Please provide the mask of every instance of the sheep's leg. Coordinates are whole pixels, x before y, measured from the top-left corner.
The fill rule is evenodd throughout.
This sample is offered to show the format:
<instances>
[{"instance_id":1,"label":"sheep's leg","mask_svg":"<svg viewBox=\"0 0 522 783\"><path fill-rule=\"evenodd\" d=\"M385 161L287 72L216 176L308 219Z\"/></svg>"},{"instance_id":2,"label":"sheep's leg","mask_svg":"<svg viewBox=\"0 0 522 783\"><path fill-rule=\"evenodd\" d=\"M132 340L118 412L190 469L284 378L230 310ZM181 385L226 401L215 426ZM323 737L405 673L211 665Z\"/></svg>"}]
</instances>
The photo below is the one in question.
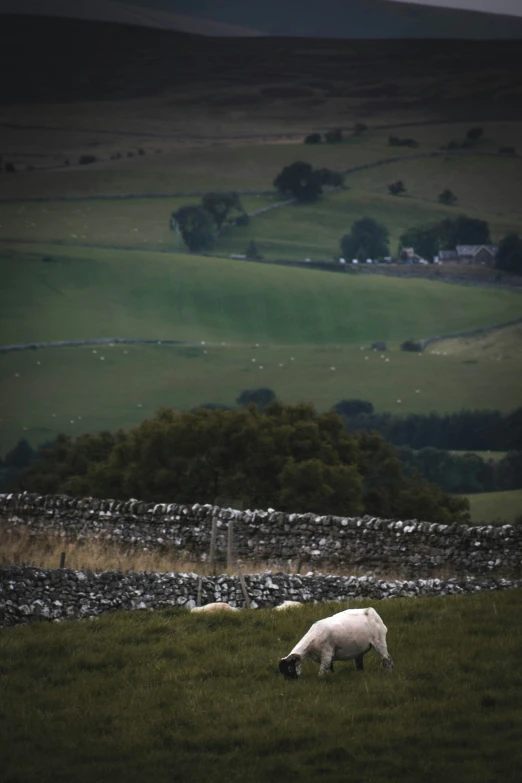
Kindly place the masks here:
<instances>
[{"instance_id":1,"label":"sheep's leg","mask_svg":"<svg viewBox=\"0 0 522 783\"><path fill-rule=\"evenodd\" d=\"M393 661L389 655L386 644L386 642L384 639L372 643L372 645L379 655L381 659L381 663L382 667L388 670L392 671L394 666Z\"/></svg>"},{"instance_id":2,"label":"sheep's leg","mask_svg":"<svg viewBox=\"0 0 522 783\"><path fill-rule=\"evenodd\" d=\"M333 662L333 655L328 655L321 658L319 673L320 677L328 673L334 673Z\"/></svg>"},{"instance_id":3,"label":"sheep's leg","mask_svg":"<svg viewBox=\"0 0 522 783\"><path fill-rule=\"evenodd\" d=\"M364 671L363 654L359 655L354 658L355 666L356 670L359 671Z\"/></svg>"}]
</instances>

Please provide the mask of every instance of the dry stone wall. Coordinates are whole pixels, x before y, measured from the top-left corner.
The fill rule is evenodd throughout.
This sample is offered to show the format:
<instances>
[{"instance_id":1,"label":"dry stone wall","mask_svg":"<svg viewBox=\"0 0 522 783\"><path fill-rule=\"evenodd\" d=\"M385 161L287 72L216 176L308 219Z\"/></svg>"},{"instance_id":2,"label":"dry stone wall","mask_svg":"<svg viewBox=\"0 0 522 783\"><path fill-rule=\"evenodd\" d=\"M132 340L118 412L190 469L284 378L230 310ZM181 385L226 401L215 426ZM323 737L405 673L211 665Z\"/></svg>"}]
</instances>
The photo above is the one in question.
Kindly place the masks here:
<instances>
[{"instance_id":1,"label":"dry stone wall","mask_svg":"<svg viewBox=\"0 0 522 783\"><path fill-rule=\"evenodd\" d=\"M94 573L90 571L48 570L16 566L1 566L0 571L0 626L11 627L37 621L57 621L80 618L94 618L102 614L117 610L189 609L196 606L199 577L193 573L134 573L110 572ZM483 590L522 587L522 580L464 577L445 580L429 579L387 581L372 577L347 577L310 574L302 575L267 572L245 576L246 587L251 600L252 608L271 608L286 600L316 603L327 601L349 602L353 599L366 599L370 601L402 597L456 595L470 594ZM244 608L244 599L238 576L201 577L201 604L224 600L239 608Z\"/></svg>"},{"instance_id":2,"label":"dry stone wall","mask_svg":"<svg viewBox=\"0 0 522 783\"><path fill-rule=\"evenodd\" d=\"M408 578L430 576L445 572L455 575L521 576L522 528L509 525L475 527L463 525L445 525L414 520L388 520L369 517L358 518L285 513L272 510L239 511L206 505L152 504L134 500L125 501L71 498L66 496L40 496L25 493L0 495L0 525L9 530L23 529L36 536L54 533L73 539L95 538L119 544L129 548L163 548L204 560L209 553L212 519L217 519L217 560L225 563L228 525L232 522L235 554L246 561L266 563L270 566L297 565L319 568L358 567L374 573L393 572Z\"/></svg>"}]
</instances>

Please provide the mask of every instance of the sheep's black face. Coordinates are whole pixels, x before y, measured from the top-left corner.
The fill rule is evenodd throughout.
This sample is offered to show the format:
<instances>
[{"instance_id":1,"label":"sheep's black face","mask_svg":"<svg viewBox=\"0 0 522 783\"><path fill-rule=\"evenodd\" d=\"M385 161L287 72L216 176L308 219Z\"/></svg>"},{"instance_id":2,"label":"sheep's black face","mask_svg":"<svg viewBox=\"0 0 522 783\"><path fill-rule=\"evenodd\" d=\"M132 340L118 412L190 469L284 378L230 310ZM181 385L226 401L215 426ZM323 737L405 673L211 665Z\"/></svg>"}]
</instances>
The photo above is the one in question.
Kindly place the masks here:
<instances>
[{"instance_id":1,"label":"sheep's black face","mask_svg":"<svg viewBox=\"0 0 522 783\"><path fill-rule=\"evenodd\" d=\"M298 679L298 670L299 658L291 658L289 659L281 659L279 663L279 670L283 675L287 679L291 679L293 680Z\"/></svg>"}]
</instances>

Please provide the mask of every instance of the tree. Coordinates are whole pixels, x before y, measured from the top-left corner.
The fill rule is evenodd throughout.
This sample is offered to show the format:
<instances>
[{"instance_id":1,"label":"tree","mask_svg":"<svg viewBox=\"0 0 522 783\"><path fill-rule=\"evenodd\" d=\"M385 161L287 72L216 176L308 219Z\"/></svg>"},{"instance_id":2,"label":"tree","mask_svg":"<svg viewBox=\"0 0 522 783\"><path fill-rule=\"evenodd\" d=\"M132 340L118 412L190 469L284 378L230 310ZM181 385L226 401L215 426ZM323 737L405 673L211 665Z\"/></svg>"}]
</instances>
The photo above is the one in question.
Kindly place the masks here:
<instances>
[{"instance_id":1,"label":"tree","mask_svg":"<svg viewBox=\"0 0 522 783\"><path fill-rule=\"evenodd\" d=\"M6 454L4 461L4 466L10 468L22 469L28 467L34 460L37 455L26 439L21 439L13 449Z\"/></svg>"},{"instance_id":2,"label":"tree","mask_svg":"<svg viewBox=\"0 0 522 783\"><path fill-rule=\"evenodd\" d=\"M314 133L306 136L304 140L305 145L306 144L320 144L322 140L321 134L319 133Z\"/></svg>"},{"instance_id":3,"label":"tree","mask_svg":"<svg viewBox=\"0 0 522 783\"><path fill-rule=\"evenodd\" d=\"M402 234L399 239L399 252L402 247L413 247L417 253L429 261L441 250L455 249L456 245L475 244L490 244L489 224L485 221L461 215L455 218L446 218L436 224L430 225L424 225L412 227Z\"/></svg>"},{"instance_id":4,"label":"tree","mask_svg":"<svg viewBox=\"0 0 522 783\"><path fill-rule=\"evenodd\" d=\"M261 410L255 405L228 410L202 408L181 412L166 408L127 432L100 440L100 436L84 436L75 442L62 435L43 460L35 462L18 481L19 488L38 492L43 486L49 491L84 496L122 498L134 497L145 501L191 503L210 503L219 495L244 499L257 508L273 507L283 511L353 515L361 513L448 522L461 520L468 507L467 501L456 499L455 505L436 487L420 479L406 477L395 449L376 432L346 433L342 418L333 411L319 415L311 404L285 405L275 400Z\"/></svg>"},{"instance_id":5,"label":"tree","mask_svg":"<svg viewBox=\"0 0 522 783\"><path fill-rule=\"evenodd\" d=\"M360 122L359 122L355 124L354 129L354 135L357 136L361 136L364 132L368 130L368 128L367 124Z\"/></svg>"},{"instance_id":6,"label":"tree","mask_svg":"<svg viewBox=\"0 0 522 783\"><path fill-rule=\"evenodd\" d=\"M254 403L260 411L276 399L275 393L272 389L264 387L265 388L251 389L243 390L236 400L237 405L244 407Z\"/></svg>"},{"instance_id":7,"label":"tree","mask_svg":"<svg viewBox=\"0 0 522 783\"><path fill-rule=\"evenodd\" d=\"M407 191L402 180L398 180L388 185L388 189L391 195L398 195Z\"/></svg>"},{"instance_id":8,"label":"tree","mask_svg":"<svg viewBox=\"0 0 522 783\"><path fill-rule=\"evenodd\" d=\"M413 247L415 252L425 259L431 261L439 250L439 239L436 226L425 225L425 226L412 227L402 234L399 239L399 252L404 247Z\"/></svg>"},{"instance_id":9,"label":"tree","mask_svg":"<svg viewBox=\"0 0 522 783\"><path fill-rule=\"evenodd\" d=\"M231 213L236 212L241 215L245 214L239 196L236 192L221 193L217 192L207 192L202 199L202 207L212 216L219 232Z\"/></svg>"},{"instance_id":10,"label":"tree","mask_svg":"<svg viewBox=\"0 0 522 783\"><path fill-rule=\"evenodd\" d=\"M522 240L517 233L510 233L501 240L498 247L498 251L496 259L496 268L508 272L516 274L522 274Z\"/></svg>"},{"instance_id":11,"label":"tree","mask_svg":"<svg viewBox=\"0 0 522 783\"><path fill-rule=\"evenodd\" d=\"M322 193L322 188L315 173L310 164L302 161L297 161L292 164L283 168L279 175L275 178L273 183L275 188L285 195L293 195L298 201L305 202L315 201Z\"/></svg>"},{"instance_id":12,"label":"tree","mask_svg":"<svg viewBox=\"0 0 522 783\"><path fill-rule=\"evenodd\" d=\"M214 225L212 217L202 206L192 205L187 205L182 207L176 212L172 213L172 217L176 222L182 235L184 241L190 252L198 252L212 248L214 241Z\"/></svg>"},{"instance_id":13,"label":"tree","mask_svg":"<svg viewBox=\"0 0 522 783\"><path fill-rule=\"evenodd\" d=\"M491 241L489 229L489 224L485 221L464 215L460 215L455 218L447 218L442 220L437 226L437 231L439 238L441 249L454 249L457 245L476 244L489 244Z\"/></svg>"},{"instance_id":14,"label":"tree","mask_svg":"<svg viewBox=\"0 0 522 783\"><path fill-rule=\"evenodd\" d=\"M473 127L468 130L466 134L466 138L471 141L476 141L483 136L483 129L479 127Z\"/></svg>"},{"instance_id":15,"label":"tree","mask_svg":"<svg viewBox=\"0 0 522 783\"><path fill-rule=\"evenodd\" d=\"M320 169L315 170L315 175L318 181L321 186L342 187L344 184L344 175L341 173L325 167Z\"/></svg>"},{"instance_id":16,"label":"tree","mask_svg":"<svg viewBox=\"0 0 522 783\"><path fill-rule=\"evenodd\" d=\"M340 241L342 256L346 258L356 258L361 261L367 258L383 258L389 254L389 233L386 227L372 218L365 217L354 222L352 225L350 233L343 236Z\"/></svg>"},{"instance_id":17,"label":"tree","mask_svg":"<svg viewBox=\"0 0 522 783\"><path fill-rule=\"evenodd\" d=\"M343 141L343 136L342 129L338 128L333 130L329 131L324 134L324 138L327 143L339 143Z\"/></svg>"},{"instance_id":18,"label":"tree","mask_svg":"<svg viewBox=\"0 0 522 783\"><path fill-rule=\"evenodd\" d=\"M262 260L262 256L259 252L256 242L252 239L249 243L246 250L246 258L253 260Z\"/></svg>"},{"instance_id":19,"label":"tree","mask_svg":"<svg viewBox=\"0 0 522 783\"><path fill-rule=\"evenodd\" d=\"M331 409L340 415L348 417L360 414L372 414L374 410L374 407L372 403L361 399L344 399L334 405Z\"/></svg>"},{"instance_id":20,"label":"tree","mask_svg":"<svg viewBox=\"0 0 522 783\"><path fill-rule=\"evenodd\" d=\"M451 205L456 204L457 198L451 190L446 188L439 194L438 199L439 202L447 205Z\"/></svg>"}]
</instances>

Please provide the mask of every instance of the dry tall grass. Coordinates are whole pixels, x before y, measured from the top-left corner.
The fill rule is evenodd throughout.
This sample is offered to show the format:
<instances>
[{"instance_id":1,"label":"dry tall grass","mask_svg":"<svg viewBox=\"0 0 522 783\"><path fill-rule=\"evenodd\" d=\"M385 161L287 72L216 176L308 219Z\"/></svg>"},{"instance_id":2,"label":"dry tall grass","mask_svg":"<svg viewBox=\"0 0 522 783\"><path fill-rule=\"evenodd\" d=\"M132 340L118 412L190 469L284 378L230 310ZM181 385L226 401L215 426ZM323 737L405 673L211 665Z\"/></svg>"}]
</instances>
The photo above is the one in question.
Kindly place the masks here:
<instances>
[{"instance_id":1,"label":"dry tall grass","mask_svg":"<svg viewBox=\"0 0 522 783\"><path fill-rule=\"evenodd\" d=\"M181 550L126 547L107 540L89 539L76 540L59 534L37 534L29 528L6 529L0 526L0 565L25 565L51 569L60 568L63 553L65 554L64 567L74 570L90 570L94 572L117 570L125 572L160 572L195 573L199 575L225 574L237 575L237 566L227 568L225 563L218 560L214 569L206 557L196 558ZM287 573L301 573L328 574L342 576L376 576L388 580L411 578L408 574L394 567L372 568L362 565L317 565L291 560L277 562L259 561L243 562L243 571L249 574L262 573L269 570ZM455 575L449 566L435 569L429 575L435 578L449 578Z\"/></svg>"}]
</instances>

